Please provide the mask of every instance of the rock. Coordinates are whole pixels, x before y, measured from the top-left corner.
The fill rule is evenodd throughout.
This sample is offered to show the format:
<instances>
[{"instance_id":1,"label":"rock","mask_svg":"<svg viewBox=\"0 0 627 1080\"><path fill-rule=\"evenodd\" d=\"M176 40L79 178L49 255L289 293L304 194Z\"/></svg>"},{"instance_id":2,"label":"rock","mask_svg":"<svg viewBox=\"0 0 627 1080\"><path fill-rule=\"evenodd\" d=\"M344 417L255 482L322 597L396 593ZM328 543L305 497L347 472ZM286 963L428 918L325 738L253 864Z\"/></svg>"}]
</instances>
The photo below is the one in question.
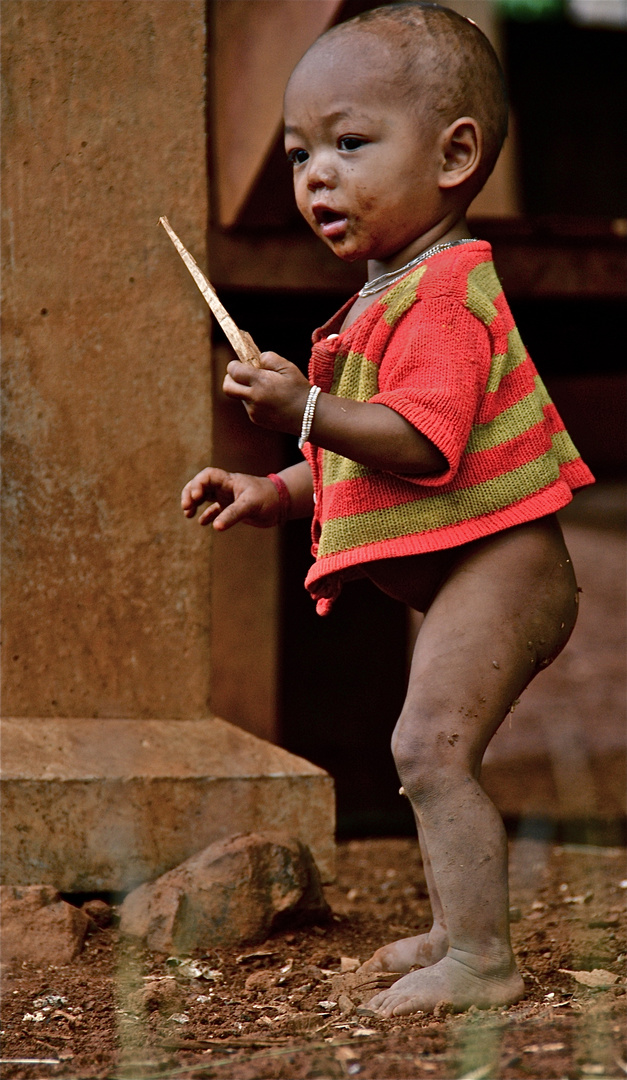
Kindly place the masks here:
<instances>
[{"instance_id":1,"label":"rock","mask_svg":"<svg viewBox=\"0 0 627 1080\"><path fill-rule=\"evenodd\" d=\"M402 977L402 973L380 972L372 972L361 968L355 971L337 974L330 978L330 992L332 997L338 1001L345 994L353 1004L366 1005L370 999L382 990L387 988Z\"/></svg>"},{"instance_id":2,"label":"rock","mask_svg":"<svg viewBox=\"0 0 627 1080\"><path fill-rule=\"evenodd\" d=\"M99 929L106 929L111 923L114 915L113 908L103 900L95 898L86 901L81 908Z\"/></svg>"},{"instance_id":3,"label":"rock","mask_svg":"<svg viewBox=\"0 0 627 1080\"><path fill-rule=\"evenodd\" d=\"M31 961L43 965L53 964L64 965L73 960L81 950L91 920L85 912L62 900L58 892L48 885L13 886L0 886L1 928L1 951L3 964L14 962Z\"/></svg>"},{"instance_id":4,"label":"rock","mask_svg":"<svg viewBox=\"0 0 627 1080\"><path fill-rule=\"evenodd\" d=\"M249 993L265 992L275 986L279 976L269 971L259 971L248 976L245 982L245 990Z\"/></svg>"},{"instance_id":5,"label":"rock","mask_svg":"<svg viewBox=\"0 0 627 1080\"><path fill-rule=\"evenodd\" d=\"M361 965L360 959L343 956L340 959L340 972L343 974L356 971Z\"/></svg>"},{"instance_id":6,"label":"rock","mask_svg":"<svg viewBox=\"0 0 627 1080\"><path fill-rule=\"evenodd\" d=\"M282 1034L298 1035L307 1032L315 1031L321 1027L324 1022L324 1018L319 1011L312 1011L310 1012L303 1012L289 1015L281 1025L280 1030Z\"/></svg>"},{"instance_id":7,"label":"rock","mask_svg":"<svg viewBox=\"0 0 627 1080\"><path fill-rule=\"evenodd\" d=\"M577 982L590 988L596 988L600 989L612 986L618 981L619 976L604 969L582 970L559 969L560 973L568 974L576 980Z\"/></svg>"},{"instance_id":8,"label":"rock","mask_svg":"<svg viewBox=\"0 0 627 1080\"><path fill-rule=\"evenodd\" d=\"M150 1013L155 1012L170 1016L172 1013L181 1012L187 1003L187 997L181 987L173 979L165 982L150 980L145 985L129 994L124 1003L126 1009L133 1013L141 1015L146 1012Z\"/></svg>"},{"instance_id":9,"label":"rock","mask_svg":"<svg viewBox=\"0 0 627 1080\"><path fill-rule=\"evenodd\" d=\"M330 912L323 895L317 868L308 848L298 840L279 833L239 834L214 843L151 883L141 885L127 896L121 908L120 930L125 935L143 939L152 950L182 955L199 949L259 943L280 927L328 918Z\"/></svg>"}]
</instances>

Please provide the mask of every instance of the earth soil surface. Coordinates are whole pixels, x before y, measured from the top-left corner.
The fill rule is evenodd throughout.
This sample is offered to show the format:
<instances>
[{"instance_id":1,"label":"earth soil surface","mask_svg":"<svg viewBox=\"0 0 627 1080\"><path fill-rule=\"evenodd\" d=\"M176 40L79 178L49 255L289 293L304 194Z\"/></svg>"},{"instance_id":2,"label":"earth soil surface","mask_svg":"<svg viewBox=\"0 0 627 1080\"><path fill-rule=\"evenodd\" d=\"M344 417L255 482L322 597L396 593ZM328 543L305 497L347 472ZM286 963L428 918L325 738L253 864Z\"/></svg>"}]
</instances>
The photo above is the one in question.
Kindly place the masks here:
<instances>
[{"instance_id":1,"label":"earth soil surface","mask_svg":"<svg viewBox=\"0 0 627 1080\"><path fill-rule=\"evenodd\" d=\"M625 968L627 940L625 851L620 848L551 844L529 839L513 839L510 848L512 938L527 990L524 1000L508 1008L452 1016L443 1005L433 1014L383 1020L369 1014L363 992L355 992L351 970L384 942L429 928L429 908L417 844L410 839L351 840L338 846L338 878L326 891L334 916L328 924L281 931L259 947L175 959L149 952L120 937L113 909L111 925L93 931L75 962L60 968L23 964L2 972L3 1078L112 1078L215 1077L221 1080L255 1080L259 1078L417 1078L478 1080L528 1078L623 1077L627 1074Z\"/></svg>"}]
</instances>

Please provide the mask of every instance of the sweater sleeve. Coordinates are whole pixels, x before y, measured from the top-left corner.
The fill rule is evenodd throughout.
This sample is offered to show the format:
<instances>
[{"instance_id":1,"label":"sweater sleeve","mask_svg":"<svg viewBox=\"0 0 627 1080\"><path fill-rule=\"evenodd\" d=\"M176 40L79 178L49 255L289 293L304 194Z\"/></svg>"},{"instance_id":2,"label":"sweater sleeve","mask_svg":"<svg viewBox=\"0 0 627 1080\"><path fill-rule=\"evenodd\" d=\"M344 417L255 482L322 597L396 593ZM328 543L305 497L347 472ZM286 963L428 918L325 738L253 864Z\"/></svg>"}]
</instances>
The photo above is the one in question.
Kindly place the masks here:
<instances>
[{"instance_id":1,"label":"sweater sleeve","mask_svg":"<svg viewBox=\"0 0 627 1080\"><path fill-rule=\"evenodd\" d=\"M488 380L492 353L490 335L485 325L456 299L445 296L417 301L401 318L389 340L379 371L379 392L369 401L387 406L401 415L436 446L447 460L448 468L440 474L420 475L403 474L403 478L421 485L438 486L448 483L455 476Z\"/></svg>"}]
</instances>

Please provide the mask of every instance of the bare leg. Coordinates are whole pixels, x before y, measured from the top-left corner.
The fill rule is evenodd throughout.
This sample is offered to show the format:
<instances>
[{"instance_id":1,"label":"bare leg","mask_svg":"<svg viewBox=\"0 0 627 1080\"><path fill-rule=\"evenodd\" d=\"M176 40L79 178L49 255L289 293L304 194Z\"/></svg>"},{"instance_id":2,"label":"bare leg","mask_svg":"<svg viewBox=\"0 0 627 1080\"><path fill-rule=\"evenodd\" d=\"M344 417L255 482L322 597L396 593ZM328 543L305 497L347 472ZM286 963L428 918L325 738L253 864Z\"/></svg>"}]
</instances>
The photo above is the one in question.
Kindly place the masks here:
<instances>
[{"instance_id":1,"label":"bare leg","mask_svg":"<svg viewBox=\"0 0 627 1080\"><path fill-rule=\"evenodd\" d=\"M448 947L448 938L444 918L444 912L435 883L425 838L419 821L417 820L418 837L433 919L432 926L428 933L400 939L378 949L369 960L364 963L360 970L369 971L409 972L412 968L430 966L445 957Z\"/></svg>"},{"instance_id":2,"label":"bare leg","mask_svg":"<svg viewBox=\"0 0 627 1080\"><path fill-rule=\"evenodd\" d=\"M376 950L372 957L363 964L360 970L370 971L409 972L412 968L431 966L446 954L448 943L442 905L436 888L426 841L418 816L415 814L420 849L433 920L431 930L427 933L397 940ZM366 569L373 582L392 597L401 599L415 609L423 612L427 610L434 596L453 565L455 558L453 552L442 551L411 559L387 560L370 564ZM412 564L410 573L407 572L407 564Z\"/></svg>"},{"instance_id":3,"label":"bare leg","mask_svg":"<svg viewBox=\"0 0 627 1080\"><path fill-rule=\"evenodd\" d=\"M501 817L477 781L484 750L514 701L539 667L545 666L567 641L575 621L577 593L572 569L560 532L553 519L542 519L465 547L430 605L416 644L406 702L394 736L393 748L402 783L410 797L425 840L448 937L447 955L431 966L409 973L369 1003L384 1017L432 1010L439 1001L448 1001L457 1009L507 1004L518 1000L525 991L510 946L508 916L507 845ZM416 590L409 580L399 599ZM405 575L412 571L411 560L406 560Z\"/></svg>"}]
</instances>

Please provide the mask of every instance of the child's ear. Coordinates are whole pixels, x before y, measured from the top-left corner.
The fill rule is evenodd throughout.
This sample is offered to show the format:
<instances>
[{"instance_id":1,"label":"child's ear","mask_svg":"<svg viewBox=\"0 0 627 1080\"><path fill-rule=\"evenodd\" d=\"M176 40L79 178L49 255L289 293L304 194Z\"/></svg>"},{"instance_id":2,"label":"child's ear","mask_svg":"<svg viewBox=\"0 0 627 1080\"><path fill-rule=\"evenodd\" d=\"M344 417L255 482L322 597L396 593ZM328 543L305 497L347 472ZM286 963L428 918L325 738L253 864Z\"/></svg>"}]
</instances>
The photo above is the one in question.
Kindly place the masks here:
<instances>
[{"instance_id":1,"label":"child's ear","mask_svg":"<svg viewBox=\"0 0 627 1080\"><path fill-rule=\"evenodd\" d=\"M440 144L442 154L439 181L439 188L453 188L467 181L476 171L481 161L483 146L482 133L478 122L469 116L458 119L442 132Z\"/></svg>"}]
</instances>

